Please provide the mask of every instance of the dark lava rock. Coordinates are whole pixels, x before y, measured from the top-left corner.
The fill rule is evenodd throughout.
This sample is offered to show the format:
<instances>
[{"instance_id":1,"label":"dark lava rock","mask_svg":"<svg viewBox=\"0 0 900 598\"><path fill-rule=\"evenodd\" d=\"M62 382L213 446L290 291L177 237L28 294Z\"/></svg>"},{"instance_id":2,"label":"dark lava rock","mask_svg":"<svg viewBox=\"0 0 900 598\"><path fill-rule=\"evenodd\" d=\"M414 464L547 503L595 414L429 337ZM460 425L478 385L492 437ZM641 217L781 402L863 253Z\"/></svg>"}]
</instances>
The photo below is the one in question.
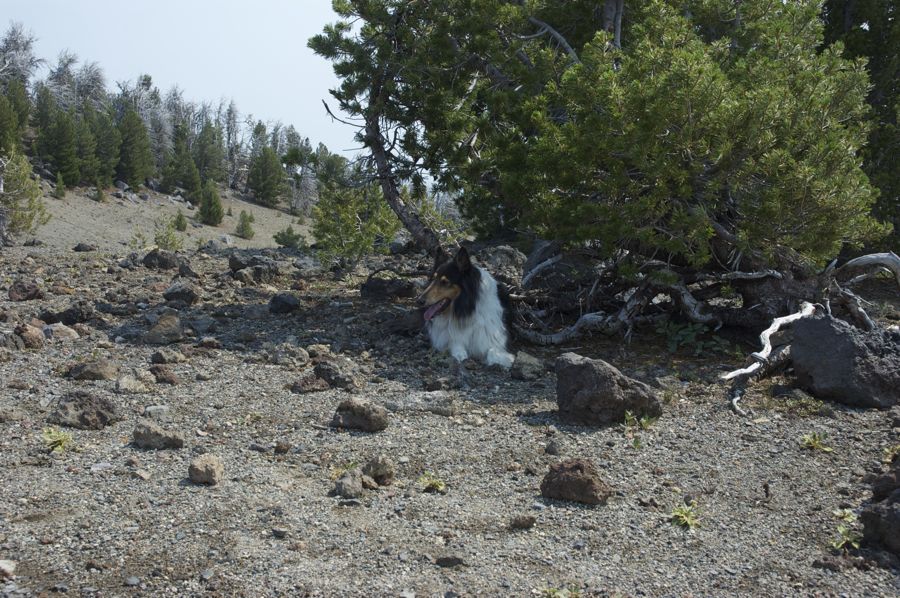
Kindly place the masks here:
<instances>
[{"instance_id":1,"label":"dark lava rock","mask_svg":"<svg viewBox=\"0 0 900 598\"><path fill-rule=\"evenodd\" d=\"M20 324L15 327L13 335L8 338L9 344L14 344L9 348L16 348L39 349L44 345L45 337L41 329L27 324Z\"/></svg>"},{"instance_id":2,"label":"dark lava rock","mask_svg":"<svg viewBox=\"0 0 900 598\"><path fill-rule=\"evenodd\" d=\"M383 455L379 455L366 463L363 468L362 473L371 478L380 486L390 485L393 481L396 474L396 466L390 459Z\"/></svg>"},{"instance_id":3,"label":"dark lava rock","mask_svg":"<svg viewBox=\"0 0 900 598\"><path fill-rule=\"evenodd\" d=\"M174 314L163 314L159 319L144 336L144 342L149 344L160 345L165 345L181 341L184 337L184 330L178 316Z\"/></svg>"},{"instance_id":4,"label":"dark lava rock","mask_svg":"<svg viewBox=\"0 0 900 598\"><path fill-rule=\"evenodd\" d=\"M154 377L157 383L175 385L180 384L180 378L173 372L169 366L161 364L154 364L149 369L151 373Z\"/></svg>"},{"instance_id":5,"label":"dark lava rock","mask_svg":"<svg viewBox=\"0 0 900 598\"><path fill-rule=\"evenodd\" d=\"M9 289L8 294L10 300L16 302L42 299L45 295L36 283L18 279L13 282Z\"/></svg>"},{"instance_id":6,"label":"dark lava rock","mask_svg":"<svg viewBox=\"0 0 900 598\"><path fill-rule=\"evenodd\" d=\"M185 442L184 436L179 432L165 430L157 424L146 420L138 422L133 432L133 444L139 448L159 450L168 449L179 449L183 447Z\"/></svg>"},{"instance_id":7,"label":"dark lava rock","mask_svg":"<svg viewBox=\"0 0 900 598\"><path fill-rule=\"evenodd\" d=\"M521 283L526 257L521 251L509 246L503 245L481 249L477 254L477 261L491 273L496 280L511 286L517 286Z\"/></svg>"},{"instance_id":8,"label":"dark lava rock","mask_svg":"<svg viewBox=\"0 0 900 598\"><path fill-rule=\"evenodd\" d=\"M511 369L511 377L514 379L529 381L538 379L544 376L545 372L544 366L541 360L523 351L518 351L515 356L515 360Z\"/></svg>"},{"instance_id":9,"label":"dark lava rock","mask_svg":"<svg viewBox=\"0 0 900 598\"><path fill-rule=\"evenodd\" d=\"M344 357L338 356L331 356L326 359L320 361L315 365L314 372L315 376L322 379L330 386L334 388L341 388L347 390L358 389L362 387L364 382L361 376L357 375L355 364L350 360Z\"/></svg>"},{"instance_id":10,"label":"dark lava rock","mask_svg":"<svg viewBox=\"0 0 900 598\"><path fill-rule=\"evenodd\" d=\"M197 289L191 282L179 281L173 284L163 292L163 296L166 301L175 301L183 303L187 305L192 305L199 300L200 294Z\"/></svg>"},{"instance_id":11,"label":"dark lava rock","mask_svg":"<svg viewBox=\"0 0 900 598\"><path fill-rule=\"evenodd\" d=\"M299 300L293 293L287 292L279 292L272 297L269 303L269 312L275 314L279 314L290 313L299 310L300 306Z\"/></svg>"},{"instance_id":12,"label":"dark lava rock","mask_svg":"<svg viewBox=\"0 0 900 598\"><path fill-rule=\"evenodd\" d=\"M340 402L330 426L347 429L356 429L371 432L377 432L385 429L389 423L387 410L380 406L369 402L357 399L350 399Z\"/></svg>"},{"instance_id":13,"label":"dark lava rock","mask_svg":"<svg viewBox=\"0 0 900 598\"><path fill-rule=\"evenodd\" d=\"M579 425L603 425L622 422L627 411L639 416L646 415L657 418L662 412L660 402L656 394L647 384L627 377L616 368L602 360L594 360L571 353L565 353L556 360L557 386L557 401L560 419L568 423Z\"/></svg>"},{"instance_id":14,"label":"dark lava rock","mask_svg":"<svg viewBox=\"0 0 900 598\"><path fill-rule=\"evenodd\" d=\"M324 391L330 389L329 383L313 374L309 374L294 382L290 387L291 392L301 394Z\"/></svg>"},{"instance_id":15,"label":"dark lava rock","mask_svg":"<svg viewBox=\"0 0 900 598\"><path fill-rule=\"evenodd\" d=\"M509 528L512 530L525 530L530 529L536 524L536 516L524 514L520 514L512 517L509 523Z\"/></svg>"},{"instance_id":16,"label":"dark lava rock","mask_svg":"<svg viewBox=\"0 0 900 598\"><path fill-rule=\"evenodd\" d=\"M330 495L351 499L359 498L363 493L363 487L362 474L356 467L344 473L344 474L336 480L335 485Z\"/></svg>"},{"instance_id":17,"label":"dark lava rock","mask_svg":"<svg viewBox=\"0 0 900 598\"><path fill-rule=\"evenodd\" d=\"M94 304L86 300L78 300L71 303L67 309L58 312L46 311L39 313L39 318L48 324L61 323L68 326L89 321L95 316Z\"/></svg>"},{"instance_id":18,"label":"dark lava rock","mask_svg":"<svg viewBox=\"0 0 900 598\"><path fill-rule=\"evenodd\" d=\"M181 363L187 361L187 357L179 351L173 349L163 348L151 353L151 363L156 364L166 364Z\"/></svg>"},{"instance_id":19,"label":"dark lava rock","mask_svg":"<svg viewBox=\"0 0 900 598\"><path fill-rule=\"evenodd\" d=\"M96 396L80 390L61 399L57 408L48 418L48 422L80 429L99 430L114 422L120 421L121 417L115 405L108 399Z\"/></svg>"},{"instance_id":20,"label":"dark lava rock","mask_svg":"<svg viewBox=\"0 0 900 598\"><path fill-rule=\"evenodd\" d=\"M234 274L243 270L249 270L248 274L251 276L253 281L260 283L272 282L282 274L281 269L277 261L269 257L260 255L241 255L236 253L229 256L229 268Z\"/></svg>"},{"instance_id":21,"label":"dark lava rock","mask_svg":"<svg viewBox=\"0 0 900 598\"><path fill-rule=\"evenodd\" d=\"M158 249L154 249L144 257L142 263L148 268L162 270L177 269L184 260L174 253L169 251Z\"/></svg>"},{"instance_id":22,"label":"dark lava rock","mask_svg":"<svg viewBox=\"0 0 900 598\"><path fill-rule=\"evenodd\" d=\"M389 278L373 277L367 279L360 289L360 295L365 298L379 300L398 298L410 298L416 296L418 292L416 286L411 280L403 278Z\"/></svg>"},{"instance_id":23,"label":"dark lava rock","mask_svg":"<svg viewBox=\"0 0 900 598\"><path fill-rule=\"evenodd\" d=\"M117 377L119 369L118 365L106 359L100 359L75 365L69 371L69 376L76 380L111 380Z\"/></svg>"},{"instance_id":24,"label":"dark lava rock","mask_svg":"<svg viewBox=\"0 0 900 598\"><path fill-rule=\"evenodd\" d=\"M900 556L900 458L895 457L889 472L877 478L873 483L873 495L871 503L865 506L861 512L860 519L863 525L863 536L866 543L878 547L886 549L895 555Z\"/></svg>"},{"instance_id":25,"label":"dark lava rock","mask_svg":"<svg viewBox=\"0 0 900 598\"><path fill-rule=\"evenodd\" d=\"M98 247L87 243L81 242L72 248L74 252L89 252L96 251Z\"/></svg>"},{"instance_id":26,"label":"dark lava rock","mask_svg":"<svg viewBox=\"0 0 900 598\"><path fill-rule=\"evenodd\" d=\"M794 341L792 345L792 357L799 385L806 389L819 399L826 399L853 406L887 408L900 402L900 333L878 330L867 332L858 329L843 321L830 317L805 318L794 323Z\"/></svg>"},{"instance_id":27,"label":"dark lava rock","mask_svg":"<svg viewBox=\"0 0 900 598\"><path fill-rule=\"evenodd\" d=\"M546 498L571 501L594 505L605 504L613 492L612 488L601 479L592 461L585 459L570 459L552 465L541 483L541 495Z\"/></svg>"}]
</instances>

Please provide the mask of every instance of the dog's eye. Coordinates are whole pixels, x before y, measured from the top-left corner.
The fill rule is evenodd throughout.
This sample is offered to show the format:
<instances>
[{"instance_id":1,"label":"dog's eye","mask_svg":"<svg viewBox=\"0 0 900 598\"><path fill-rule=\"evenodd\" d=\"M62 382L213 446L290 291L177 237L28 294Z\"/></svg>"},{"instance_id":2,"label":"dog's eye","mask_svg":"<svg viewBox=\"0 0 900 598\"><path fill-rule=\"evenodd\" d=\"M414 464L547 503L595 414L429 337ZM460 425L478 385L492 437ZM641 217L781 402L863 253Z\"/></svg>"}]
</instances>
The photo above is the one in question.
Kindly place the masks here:
<instances>
[{"instance_id":1,"label":"dog's eye","mask_svg":"<svg viewBox=\"0 0 900 598\"><path fill-rule=\"evenodd\" d=\"M439 282L442 286L446 286L450 284L448 279L446 277L442 277Z\"/></svg>"}]
</instances>

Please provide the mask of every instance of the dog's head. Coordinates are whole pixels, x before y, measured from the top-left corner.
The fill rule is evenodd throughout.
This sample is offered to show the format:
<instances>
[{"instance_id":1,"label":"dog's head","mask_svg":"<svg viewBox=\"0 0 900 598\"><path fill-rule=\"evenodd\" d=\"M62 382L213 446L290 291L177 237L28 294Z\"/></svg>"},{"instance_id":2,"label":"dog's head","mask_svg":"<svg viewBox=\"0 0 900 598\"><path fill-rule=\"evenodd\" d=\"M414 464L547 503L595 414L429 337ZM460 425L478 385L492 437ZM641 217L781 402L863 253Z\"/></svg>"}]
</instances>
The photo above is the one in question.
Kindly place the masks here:
<instances>
[{"instance_id":1,"label":"dog's head","mask_svg":"<svg viewBox=\"0 0 900 598\"><path fill-rule=\"evenodd\" d=\"M436 262L434 270L428 285L417 300L418 305L426 307L423 317L425 321L429 321L446 311L449 307L453 306L453 313L459 316L469 315L474 309L477 296L477 288L479 277L479 271L472 265L467 249L461 246L454 258L441 262Z\"/></svg>"}]
</instances>

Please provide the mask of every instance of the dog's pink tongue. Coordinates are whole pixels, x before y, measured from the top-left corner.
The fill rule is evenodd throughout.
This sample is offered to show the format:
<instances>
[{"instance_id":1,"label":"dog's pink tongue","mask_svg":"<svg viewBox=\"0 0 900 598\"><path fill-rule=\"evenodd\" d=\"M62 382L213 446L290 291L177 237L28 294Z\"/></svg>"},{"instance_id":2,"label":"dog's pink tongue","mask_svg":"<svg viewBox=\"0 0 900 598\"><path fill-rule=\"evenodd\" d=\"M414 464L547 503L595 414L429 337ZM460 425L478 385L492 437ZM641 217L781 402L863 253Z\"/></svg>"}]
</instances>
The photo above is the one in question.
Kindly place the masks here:
<instances>
[{"instance_id":1,"label":"dog's pink tongue","mask_svg":"<svg viewBox=\"0 0 900 598\"><path fill-rule=\"evenodd\" d=\"M428 307L426 311L424 312L423 317L425 321L430 321L434 317L441 307L443 303L442 301L435 303Z\"/></svg>"}]
</instances>

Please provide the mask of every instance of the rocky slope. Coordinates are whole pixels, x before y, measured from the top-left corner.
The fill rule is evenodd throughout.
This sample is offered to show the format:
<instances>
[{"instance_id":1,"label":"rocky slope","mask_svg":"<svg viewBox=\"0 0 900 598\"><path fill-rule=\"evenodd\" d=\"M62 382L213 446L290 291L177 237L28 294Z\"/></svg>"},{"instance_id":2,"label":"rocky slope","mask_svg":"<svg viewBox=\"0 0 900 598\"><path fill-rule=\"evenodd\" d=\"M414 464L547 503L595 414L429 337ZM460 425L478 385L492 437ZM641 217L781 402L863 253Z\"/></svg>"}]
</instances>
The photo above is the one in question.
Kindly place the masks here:
<instances>
[{"instance_id":1,"label":"rocky slope","mask_svg":"<svg viewBox=\"0 0 900 598\"><path fill-rule=\"evenodd\" d=\"M896 413L823 404L794 389L761 384L744 401L755 415L743 419L730 411L716 377L743 361L735 355L670 356L656 337L640 334L624 349L616 339L593 339L557 349L522 348L541 360L528 376L471 365L469 390L443 389L453 369L447 359L430 351L425 338L386 335L383 326L398 311L391 301L360 297L358 277L338 282L300 254L207 250L174 260L127 257L125 248L77 253L55 247L16 247L0 253L0 532L0 595L34 595L55 590L84 595L206 595L421 596L492 595L898 595L900 584L889 559L869 550L836 557L832 544L854 513L871 497L870 483L885 470L884 449L899 443ZM564 423L557 414L554 361L569 351L603 359L653 388L663 402L660 419L586 427ZM593 505L542 498L540 485L550 467L568 458L590 459L603 483L603 502ZM692 530L672 523L676 509L699 520ZM337 421L334 412L351 397L366 407L343 406Z\"/></svg>"}]
</instances>

